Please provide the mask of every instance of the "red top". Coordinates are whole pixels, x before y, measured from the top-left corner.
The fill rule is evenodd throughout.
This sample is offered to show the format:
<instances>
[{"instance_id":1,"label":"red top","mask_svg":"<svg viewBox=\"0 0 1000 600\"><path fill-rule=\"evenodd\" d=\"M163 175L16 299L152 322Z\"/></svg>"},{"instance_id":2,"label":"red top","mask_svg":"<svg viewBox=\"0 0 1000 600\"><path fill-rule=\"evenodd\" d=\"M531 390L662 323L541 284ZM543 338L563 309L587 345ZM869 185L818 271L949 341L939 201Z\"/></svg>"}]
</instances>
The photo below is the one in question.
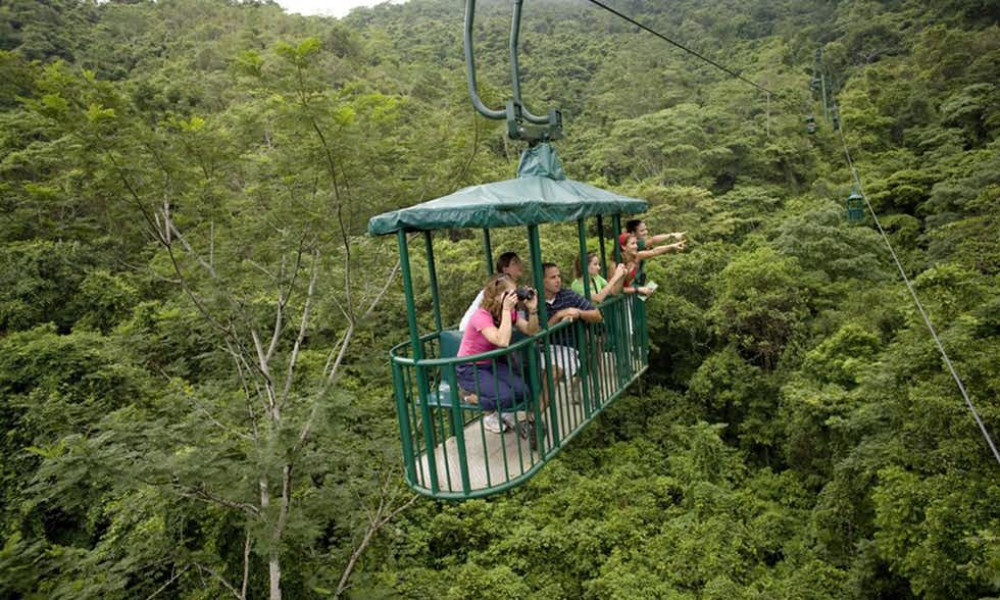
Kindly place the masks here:
<instances>
[{"instance_id":1,"label":"red top","mask_svg":"<svg viewBox=\"0 0 1000 600\"><path fill-rule=\"evenodd\" d=\"M637 274L637 265L633 264L632 268L626 274L623 280L623 287L630 287L634 281Z\"/></svg>"}]
</instances>

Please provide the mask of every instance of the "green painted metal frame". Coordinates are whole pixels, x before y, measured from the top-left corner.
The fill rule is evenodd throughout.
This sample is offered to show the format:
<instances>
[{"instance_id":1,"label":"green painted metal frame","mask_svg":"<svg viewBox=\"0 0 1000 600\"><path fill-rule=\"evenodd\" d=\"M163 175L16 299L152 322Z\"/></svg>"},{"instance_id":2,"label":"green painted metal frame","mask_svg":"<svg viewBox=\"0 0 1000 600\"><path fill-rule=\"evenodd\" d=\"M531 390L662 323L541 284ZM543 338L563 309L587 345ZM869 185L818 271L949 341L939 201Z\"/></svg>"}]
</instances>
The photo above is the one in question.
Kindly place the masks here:
<instances>
[{"instance_id":1,"label":"green painted metal frame","mask_svg":"<svg viewBox=\"0 0 1000 600\"><path fill-rule=\"evenodd\" d=\"M600 256L600 260L602 271L602 275L606 280L608 277L608 273L605 246L605 229L603 217L602 215L597 215L596 220L598 231L598 240Z\"/></svg>"},{"instance_id":2,"label":"green painted metal frame","mask_svg":"<svg viewBox=\"0 0 1000 600\"><path fill-rule=\"evenodd\" d=\"M398 231L397 238L407 309L407 320L414 357L418 360L423 359L423 346L420 341L419 330L417 326L411 270L407 237L405 231ZM425 423L431 422L428 404L426 400L429 389L425 371L417 368L416 375L421 413ZM425 426L424 431L425 450L429 453L433 453L435 445L429 431ZM437 481L436 464L428 462L428 468L431 474L432 492L437 492Z\"/></svg>"},{"instance_id":3,"label":"green painted metal frame","mask_svg":"<svg viewBox=\"0 0 1000 600\"><path fill-rule=\"evenodd\" d=\"M462 491L444 490L439 486L434 461L427 461L429 473L421 478L417 476L419 457L412 451L407 452L407 439L403 437L404 455L404 469L408 486L418 493L443 500L463 500L489 496L515 488L526 482L550 460L590 422L615 402L627 388L638 380L649 366L642 355L643 366L626 378L615 383L613 392L596 405L591 405L587 415L558 445L554 443L529 467L516 476L486 488L470 490L467 465L462 468ZM394 383L401 382L403 369L412 369L418 372L422 369L447 368L466 361L469 357L455 358L415 359L404 355L405 351L412 348L411 342L403 342L392 349ZM580 322L571 323L567 321L532 336L522 339L506 348L501 348L476 356L477 359L496 358L536 346L546 334L561 332L574 326L583 327ZM639 309L634 315L635 329L641 334L646 331L644 303L636 300L632 304ZM409 414L401 398L404 394L397 384L397 406L400 415ZM401 419L401 437L411 433L408 419ZM432 333L421 337L420 342L427 343L437 338L440 334ZM537 369L531 361L532 378L537 380ZM627 304L626 298L620 296L614 301L621 305ZM429 480L430 486L420 485L419 480ZM538 419L538 403L535 403L535 415ZM422 417L425 423L429 422L429 417ZM464 456L459 459L464 462Z\"/></svg>"},{"instance_id":4,"label":"green painted metal frame","mask_svg":"<svg viewBox=\"0 0 1000 600\"><path fill-rule=\"evenodd\" d=\"M648 343L644 304L634 297L619 296L600 305L608 318L599 330L578 321L549 326L546 302L539 302L540 332L509 345L474 357L478 361L491 361L495 378L498 360L527 352L528 359L519 367L536 400L529 403L535 422L548 422L550 438L536 430L537 455L529 451L527 463L518 440L518 473L512 477L505 450L503 472L492 478L487 464L487 487L472 488L465 429L471 423L464 416L470 409L459 397L456 366L469 362L469 357L444 357L429 347L439 343L444 330L431 231L423 231L435 332L419 335L408 235L401 230L397 234L410 341L394 347L391 354L393 380L403 454L405 477L409 486L420 493L440 499L469 499L501 492L523 484L648 368ZM553 377L553 339L573 340L579 356L578 374L580 393L572 384L564 385ZM534 286L544 296L544 277L539 225L526 226ZM586 298L592 297L591 280L586 260L587 242L586 219L577 220L579 251ZM596 218L602 268L607 274L604 219ZM488 272L494 269L490 229L483 229L483 248ZM454 463L448 459L445 440L452 436L457 457L457 477L461 490L454 489ZM574 406L579 399L583 417L560 413L560 405ZM604 341L610 341L614 378L607 371ZM612 226L616 232L621 230L621 215L613 214ZM439 446L444 454L443 473L435 457ZM443 388L432 380L447 384L447 402L440 401ZM543 416L540 398L545 389L548 402ZM616 234L614 254L617 261L621 256ZM479 436L486 445L486 433L480 426ZM447 485L443 490L439 476L443 474ZM440 416L447 409L451 418Z\"/></svg>"},{"instance_id":5,"label":"green painted metal frame","mask_svg":"<svg viewBox=\"0 0 1000 600\"><path fill-rule=\"evenodd\" d=\"M864 197L856 187L847 199L846 203L848 223L859 223L865 221L865 206Z\"/></svg>"},{"instance_id":6,"label":"green painted metal frame","mask_svg":"<svg viewBox=\"0 0 1000 600\"><path fill-rule=\"evenodd\" d=\"M469 93L474 107L480 114L489 119L499 120L506 119L508 127L508 137L515 140L524 140L532 144L542 141L556 140L562 138L562 113L557 109L550 109L546 115L535 115L525 106L521 92L521 81L518 57L519 37L523 0L513 0L511 26L509 37L509 55L512 95L503 108L493 109L486 106L478 94L476 78L476 66L473 36L476 0L466 0L463 44Z\"/></svg>"}]
</instances>

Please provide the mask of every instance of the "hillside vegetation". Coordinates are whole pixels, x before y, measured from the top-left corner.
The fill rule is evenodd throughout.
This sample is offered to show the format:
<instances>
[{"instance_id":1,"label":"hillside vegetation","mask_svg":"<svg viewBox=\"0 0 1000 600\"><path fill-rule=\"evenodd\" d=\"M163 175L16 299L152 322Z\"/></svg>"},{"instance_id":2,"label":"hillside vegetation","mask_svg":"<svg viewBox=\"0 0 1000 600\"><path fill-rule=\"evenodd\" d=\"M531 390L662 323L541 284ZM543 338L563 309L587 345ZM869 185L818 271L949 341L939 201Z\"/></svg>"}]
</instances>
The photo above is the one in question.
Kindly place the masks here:
<instances>
[{"instance_id":1,"label":"hillside vegetation","mask_svg":"<svg viewBox=\"0 0 1000 600\"><path fill-rule=\"evenodd\" d=\"M843 202L852 185L841 142L809 88L817 48L839 106L843 131L865 189L990 433L1000 433L1000 7L980 0L731 0L618 0L613 6L777 92L773 99L583 1L525 2L521 54L525 99L534 112L563 109L568 137L556 144L569 176L650 201L650 230L688 232L689 250L651 264L651 368L647 376L527 485L495 498L453 504L414 498L403 483L387 350L407 337L394 241L364 235L369 216L512 175L522 146L505 138L503 125L476 116L468 99L462 54L462 2L426 0L356 10L343 20L287 15L274 3L212 0L6 0L0 11L0 598L235 598L646 599L1000 599L1000 471L868 216L864 224L848 225ZM455 323L483 281L476 232L453 231L435 241L446 318ZM507 98L509 4L490 0L477 9L476 38L482 95L494 107ZM568 268L578 246L570 228L546 226L543 253ZM523 231L496 231L493 247L528 253ZM429 297L421 297L421 324L431 327ZM818 133L806 133L806 116L817 115Z\"/></svg>"}]
</instances>

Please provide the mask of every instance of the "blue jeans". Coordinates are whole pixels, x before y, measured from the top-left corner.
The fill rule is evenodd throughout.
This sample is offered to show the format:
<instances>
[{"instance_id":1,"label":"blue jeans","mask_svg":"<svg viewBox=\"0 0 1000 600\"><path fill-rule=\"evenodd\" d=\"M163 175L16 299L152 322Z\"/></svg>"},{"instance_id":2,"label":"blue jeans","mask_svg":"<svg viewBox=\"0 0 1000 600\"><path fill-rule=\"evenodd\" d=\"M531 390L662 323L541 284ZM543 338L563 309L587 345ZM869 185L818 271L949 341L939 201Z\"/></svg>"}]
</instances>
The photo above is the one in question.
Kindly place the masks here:
<instances>
[{"instance_id":1,"label":"blue jeans","mask_svg":"<svg viewBox=\"0 0 1000 600\"><path fill-rule=\"evenodd\" d=\"M476 393L479 399L480 406L487 412L497 410L497 408L507 409L521 403L528 398L529 389L524 380L515 373L506 362L496 362L495 367L495 373L493 364L473 364L469 363L458 365L456 371L459 386L466 391Z\"/></svg>"}]
</instances>

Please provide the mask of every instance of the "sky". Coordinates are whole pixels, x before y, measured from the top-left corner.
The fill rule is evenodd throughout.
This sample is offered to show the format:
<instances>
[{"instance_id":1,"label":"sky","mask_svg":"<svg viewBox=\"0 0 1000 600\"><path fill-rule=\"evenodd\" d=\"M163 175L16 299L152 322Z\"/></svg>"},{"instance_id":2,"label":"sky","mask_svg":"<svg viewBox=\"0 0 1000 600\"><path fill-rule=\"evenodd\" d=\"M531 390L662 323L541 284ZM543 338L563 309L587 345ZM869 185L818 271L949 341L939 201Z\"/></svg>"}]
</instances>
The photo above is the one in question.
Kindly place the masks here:
<instances>
[{"instance_id":1,"label":"sky","mask_svg":"<svg viewBox=\"0 0 1000 600\"><path fill-rule=\"evenodd\" d=\"M320 15L340 17L346 16L352 8L360 6L373 6L386 0L275 0L289 13L297 13L305 15Z\"/></svg>"}]
</instances>

